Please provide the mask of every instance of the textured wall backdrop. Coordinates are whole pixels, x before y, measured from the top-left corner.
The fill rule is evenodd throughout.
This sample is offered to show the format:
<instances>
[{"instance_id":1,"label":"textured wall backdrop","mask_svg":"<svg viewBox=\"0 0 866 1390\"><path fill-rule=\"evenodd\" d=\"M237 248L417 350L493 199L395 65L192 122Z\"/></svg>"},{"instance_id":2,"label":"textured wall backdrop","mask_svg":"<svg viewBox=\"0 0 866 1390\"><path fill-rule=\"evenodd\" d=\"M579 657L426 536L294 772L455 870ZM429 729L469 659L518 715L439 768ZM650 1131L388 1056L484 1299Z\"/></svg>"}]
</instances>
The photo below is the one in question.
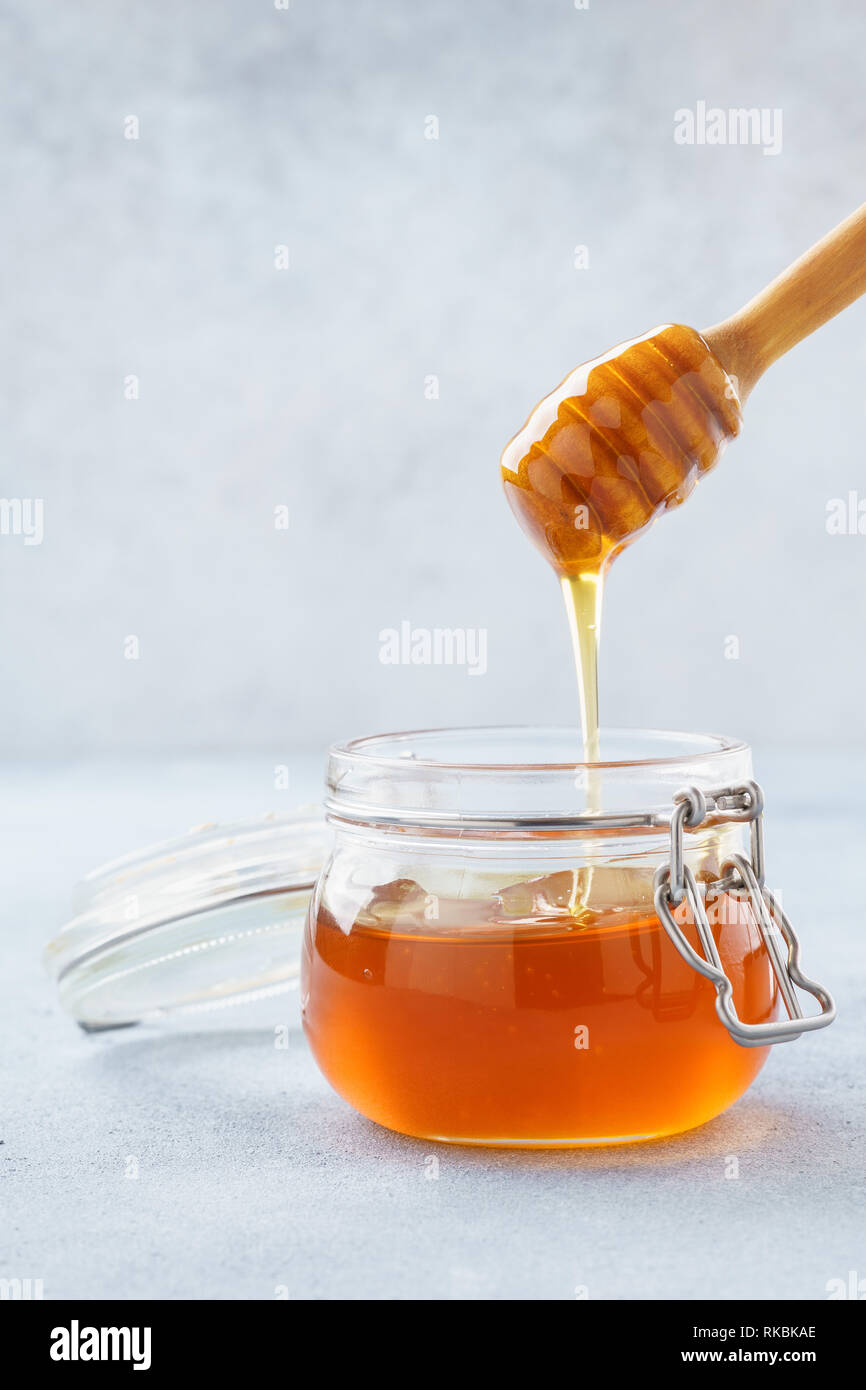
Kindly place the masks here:
<instances>
[{"instance_id":1,"label":"textured wall backdrop","mask_svg":"<svg viewBox=\"0 0 866 1390\"><path fill-rule=\"evenodd\" d=\"M534 402L579 361L669 318L704 326L724 316L863 199L865 9L854 0L795 7L778 0L729 0L723 12L708 0L594 0L582 11L570 0L292 0L285 11L268 0L87 0L74 6L21 6L3 23L3 237L8 288L1 378L8 420L1 487L5 498L44 500L43 543L27 545L11 517L0 540L3 741L9 754L318 748L332 737L439 722L572 721L576 700L555 580L515 526L498 487L498 453ZM750 399L744 435L689 503L620 559L609 582L601 704L606 722L724 730L762 741L864 741L866 536L827 534L827 501L865 490L866 305L858 305L780 363ZM487 672L381 664L379 633L402 624L487 630ZM783 147L676 145L674 112L697 104L782 110ZM739 638L739 660L724 655L729 636ZM587 247L588 267L575 268L575 246Z\"/></svg>"}]
</instances>

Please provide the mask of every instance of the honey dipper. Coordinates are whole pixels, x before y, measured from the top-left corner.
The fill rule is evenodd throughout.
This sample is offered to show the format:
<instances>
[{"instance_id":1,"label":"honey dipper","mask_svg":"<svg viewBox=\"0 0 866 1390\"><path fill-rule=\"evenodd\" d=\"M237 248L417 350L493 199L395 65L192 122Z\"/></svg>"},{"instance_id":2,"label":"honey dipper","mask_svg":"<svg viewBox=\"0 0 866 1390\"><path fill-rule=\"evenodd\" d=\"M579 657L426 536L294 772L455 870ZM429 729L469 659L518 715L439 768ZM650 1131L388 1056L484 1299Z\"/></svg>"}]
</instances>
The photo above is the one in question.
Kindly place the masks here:
<instances>
[{"instance_id":1,"label":"honey dipper","mask_svg":"<svg viewBox=\"0 0 866 1390\"><path fill-rule=\"evenodd\" d=\"M774 361L866 292L866 204L862 205L734 315L702 332L677 324L662 325L573 370L535 409L501 456L502 475L509 502L523 528L561 576L571 581L603 573L611 559L665 511L680 504L741 428L741 408L759 378Z\"/></svg>"}]
</instances>

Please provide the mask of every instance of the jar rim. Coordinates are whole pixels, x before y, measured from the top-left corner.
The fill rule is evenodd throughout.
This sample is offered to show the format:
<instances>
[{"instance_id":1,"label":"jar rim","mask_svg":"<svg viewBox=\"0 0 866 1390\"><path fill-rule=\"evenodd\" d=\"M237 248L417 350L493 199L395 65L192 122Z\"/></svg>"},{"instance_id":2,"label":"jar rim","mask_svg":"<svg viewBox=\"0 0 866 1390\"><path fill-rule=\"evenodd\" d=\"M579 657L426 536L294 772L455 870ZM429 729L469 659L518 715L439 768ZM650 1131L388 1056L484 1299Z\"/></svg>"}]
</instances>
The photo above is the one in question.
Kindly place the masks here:
<instances>
[{"instance_id":1,"label":"jar rim","mask_svg":"<svg viewBox=\"0 0 866 1390\"><path fill-rule=\"evenodd\" d=\"M686 784L702 790L739 783L751 777L751 750L745 742L725 736L635 729L602 730L602 748L610 755L599 761L585 762L579 731L573 727L504 725L420 730L367 736L331 746L328 759L326 809L329 819L402 828L416 826L458 831L524 827L541 829L657 826L669 819L675 794Z\"/></svg>"},{"instance_id":2,"label":"jar rim","mask_svg":"<svg viewBox=\"0 0 866 1390\"><path fill-rule=\"evenodd\" d=\"M371 756L365 750L383 744L422 739L435 739L441 736L495 736L501 739L515 735L524 737L531 734L563 735L580 740L579 731L567 726L511 725L485 725L481 726L435 727L364 736L330 745L329 757L400 767L427 768L444 770L499 773L504 772L572 772L575 768L600 770L607 769L651 768L688 764L696 759L750 752L748 743L727 735L692 733L654 729L614 728L602 730L602 737L607 739L632 737L689 741L692 745L688 751L658 757L601 759L596 761L576 760L533 762L452 760L418 757L408 751L391 755L376 753Z\"/></svg>"}]
</instances>

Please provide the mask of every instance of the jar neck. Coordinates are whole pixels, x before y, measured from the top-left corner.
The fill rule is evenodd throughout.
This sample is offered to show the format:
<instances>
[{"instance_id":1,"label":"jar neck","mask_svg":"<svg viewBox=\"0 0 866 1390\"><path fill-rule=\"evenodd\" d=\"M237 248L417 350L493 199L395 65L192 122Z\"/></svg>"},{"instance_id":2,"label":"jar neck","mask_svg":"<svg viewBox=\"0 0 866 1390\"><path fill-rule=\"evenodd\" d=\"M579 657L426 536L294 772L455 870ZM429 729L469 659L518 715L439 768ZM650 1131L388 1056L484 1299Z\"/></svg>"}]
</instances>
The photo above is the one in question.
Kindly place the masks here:
<instances>
[{"instance_id":1,"label":"jar neck","mask_svg":"<svg viewBox=\"0 0 866 1390\"><path fill-rule=\"evenodd\" d=\"M514 728L440 730L379 736L332 747L329 758L327 810L332 819L386 827L391 824L410 833L493 836L587 832L653 831L667 825L677 792L686 785L703 790L740 783L751 777L751 756L747 745L715 736L671 734L649 731L604 731L601 744L608 761L582 763L580 736L576 729Z\"/></svg>"},{"instance_id":2,"label":"jar neck","mask_svg":"<svg viewBox=\"0 0 866 1390\"><path fill-rule=\"evenodd\" d=\"M608 864L646 868L650 873L670 856L670 831L667 819L646 827L622 826L618 829L584 826L566 828L497 826L450 828L352 820L330 813L328 819L334 829L337 848L353 846L387 858L488 862L492 865L518 861L572 868ZM707 825L685 835L684 858L696 875L711 876L734 854L745 852L748 846L748 827L734 822Z\"/></svg>"}]
</instances>

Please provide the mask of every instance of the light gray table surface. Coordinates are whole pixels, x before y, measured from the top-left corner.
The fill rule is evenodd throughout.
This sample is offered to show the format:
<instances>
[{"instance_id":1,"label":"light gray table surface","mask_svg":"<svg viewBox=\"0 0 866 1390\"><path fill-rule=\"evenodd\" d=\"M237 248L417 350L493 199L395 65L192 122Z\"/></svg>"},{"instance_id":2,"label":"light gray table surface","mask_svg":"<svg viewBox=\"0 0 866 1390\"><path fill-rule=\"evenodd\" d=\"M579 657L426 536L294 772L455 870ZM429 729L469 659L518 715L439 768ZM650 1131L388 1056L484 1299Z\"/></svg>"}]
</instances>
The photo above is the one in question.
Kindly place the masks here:
<instances>
[{"instance_id":1,"label":"light gray table surface","mask_svg":"<svg viewBox=\"0 0 866 1390\"><path fill-rule=\"evenodd\" d=\"M836 993L840 1017L828 1031L777 1049L749 1093L724 1116L686 1136L634 1148L534 1153L440 1147L438 1178L428 1178L431 1145L389 1133L354 1114L317 1073L300 1029L296 993L189 1021L86 1036L60 1011L40 962L41 947L66 915L75 878L100 861L207 820L248 815L316 797L321 760L286 757L296 771L290 792L275 793L269 760L4 768L2 808L3 869L0 1166L0 1278L42 1279L45 1297L259 1298L370 1299L573 1299L583 1287L590 1298L827 1298L828 1280L866 1277L866 1101L864 1097L866 960L863 929L864 820L862 795L866 758L789 750L756 753L756 770L767 791L768 878L784 888L785 904L803 939L806 968ZM274 1047L274 1027L289 1023L289 1048ZM739 1178L725 1178L728 1157L739 1159ZM137 1159L138 1179L126 1177L129 1157Z\"/></svg>"}]
</instances>

